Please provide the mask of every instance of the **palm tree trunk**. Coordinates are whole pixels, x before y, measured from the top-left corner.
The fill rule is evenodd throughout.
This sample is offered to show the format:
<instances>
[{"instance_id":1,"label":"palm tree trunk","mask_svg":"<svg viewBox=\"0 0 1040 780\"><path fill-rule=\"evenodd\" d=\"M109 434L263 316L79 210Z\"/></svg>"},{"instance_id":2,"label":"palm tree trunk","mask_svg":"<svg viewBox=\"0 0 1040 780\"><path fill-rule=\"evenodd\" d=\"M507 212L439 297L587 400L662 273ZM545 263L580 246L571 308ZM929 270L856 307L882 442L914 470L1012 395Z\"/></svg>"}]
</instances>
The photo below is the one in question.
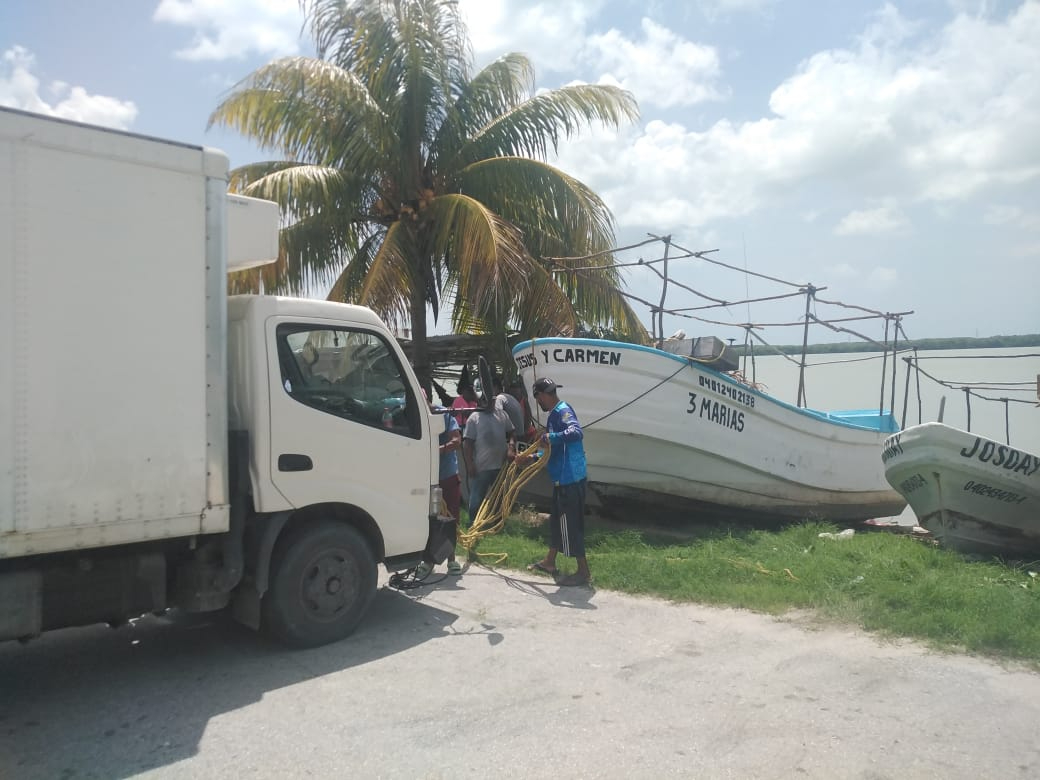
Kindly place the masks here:
<instances>
[{"instance_id":1,"label":"palm tree trunk","mask_svg":"<svg viewBox=\"0 0 1040 780\"><path fill-rule=\"evenodd\" d=\"M412 287L410 298L410 314L413 346L412 353L413 368L421 385L425 390L430 399L432 377L427 340L426 301L425 286L421 283Z\"/></svg>"}]
</instances>

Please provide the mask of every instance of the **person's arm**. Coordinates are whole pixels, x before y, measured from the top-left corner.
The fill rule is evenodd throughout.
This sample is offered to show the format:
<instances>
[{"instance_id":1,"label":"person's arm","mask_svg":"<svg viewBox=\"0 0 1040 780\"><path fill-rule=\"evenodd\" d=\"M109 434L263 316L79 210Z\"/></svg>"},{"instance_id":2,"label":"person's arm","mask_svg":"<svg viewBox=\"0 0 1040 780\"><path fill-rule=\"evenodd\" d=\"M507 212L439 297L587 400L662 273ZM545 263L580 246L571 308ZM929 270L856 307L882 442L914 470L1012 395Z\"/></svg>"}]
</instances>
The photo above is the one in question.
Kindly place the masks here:
<instances>
[{"instance_id":1,"label":"person's arm","mask_svg":"<svg viewBox=\"0 0 1040 780\"><path fill-rule=\"evenodd\" d=\"M507 453L507 460L512 461L516 458L516 450L515 429L507 414L506 416L507 426L506 431Z\"/></svg>"},{"instance_id":2,"label":"person's arm","mask_svg":"<svg viewBox=\"0 0 1040 780\"><path fill-rule=\"evenodd\" d=\"M449 440L444 444L440 446L439 450L440 454L446 454L452 451L457 450L461 447L462 443L461 431L457 428L453 428L449 433Z\"/></svg>"},{"instance_id":3,"label":"person's arm","mask_svg":"<svg viewBox=\"0 0 1040 780\"><path fill-rule=\"evenodd\" d=\"M573 410L567 408L562 411L559 419L560 425L560 429L547 434L548 442L555 443L560 441L567 442L573 442L583 439L583 431Z\"/></svg>"}]
</instances>

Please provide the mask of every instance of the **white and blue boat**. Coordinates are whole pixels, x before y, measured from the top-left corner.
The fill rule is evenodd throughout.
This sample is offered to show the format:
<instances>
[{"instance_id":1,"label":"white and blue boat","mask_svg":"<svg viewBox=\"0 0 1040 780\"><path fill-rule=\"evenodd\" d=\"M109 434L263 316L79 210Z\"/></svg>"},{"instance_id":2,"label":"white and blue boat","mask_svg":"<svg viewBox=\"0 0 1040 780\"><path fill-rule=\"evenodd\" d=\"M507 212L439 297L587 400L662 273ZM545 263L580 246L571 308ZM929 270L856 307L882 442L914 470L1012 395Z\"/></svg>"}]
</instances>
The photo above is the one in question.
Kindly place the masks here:
<instances>
[{"instance_id":1,"label":"white and blue boat","mask_svg":"<svg viewBox=\"0 0 1040 780\"><path fill-rule=\"evenodd\" d=\"M610 509L635 504L738 519L788 520L813 519L847 522L899 515L907 501L888 484L879 454L886 438L899 429L891 413L877 411L816 411L787 404L731 376L719 360L702 359L695 340L691 349L668 350L598 339L542 338L518 343L511 352L527 388L544 375L563 386L559 396L574 407L584 428L590 490Z\"/></svg>"},{"instance_id":2,"label":"white and blue boat","mask_svg":"<svg viewBox=\"0 0 1040 780\"><path fill-rule=\"evenodd\" d=\"M886 441L882 456L888 481L908 500L920 523L945 547L967 554L1034 558L1040 555L1040 456L998 441L936 422L913 426L893 435Z\"/></svg>"}]
</instances>

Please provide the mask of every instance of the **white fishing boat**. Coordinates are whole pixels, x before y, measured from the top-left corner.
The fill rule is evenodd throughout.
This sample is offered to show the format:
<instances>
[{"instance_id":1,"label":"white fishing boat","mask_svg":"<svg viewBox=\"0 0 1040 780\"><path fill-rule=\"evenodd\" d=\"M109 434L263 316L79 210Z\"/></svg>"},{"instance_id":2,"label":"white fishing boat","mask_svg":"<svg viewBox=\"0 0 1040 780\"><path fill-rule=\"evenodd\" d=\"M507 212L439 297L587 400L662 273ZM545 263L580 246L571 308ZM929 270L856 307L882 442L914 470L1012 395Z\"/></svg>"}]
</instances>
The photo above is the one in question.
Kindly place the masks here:
<instances>
[{"instance_id":1,"label":"white fishing boat","mask_svg":"<svg viewBox=\"0 0 1040 780\"><path fill-rule=\"evenodd\" d=\"M562 386L560 396L574 407L583 426L590 488L608 508L635 501L644 506L679 509L738 519L749 517L780 520L809 518L848 521L897 515L907 502L887 484L878 454L886 437L899 428L890 414L875 411L823 412L791 406L699 360L696 342L685 354L625 343L593 339L544 338L518 343L511 353L528 389L538 377L547 376Z\"/></svg>"},{"instance_id":2,"label":"white fishing boat","mask_svg":"<svg viewBox=\"0 0 1040 780\"><path fill-rule=\"evenodd\" d=\"M999 442L937 422L930 422L911 427L893 435L885 442L882 457L888 482L906 498L922 526L931 532L943 546L966 553L1003 555L1012 557L1040 554L1040 457Z\"/></svg>"}]
</instances>

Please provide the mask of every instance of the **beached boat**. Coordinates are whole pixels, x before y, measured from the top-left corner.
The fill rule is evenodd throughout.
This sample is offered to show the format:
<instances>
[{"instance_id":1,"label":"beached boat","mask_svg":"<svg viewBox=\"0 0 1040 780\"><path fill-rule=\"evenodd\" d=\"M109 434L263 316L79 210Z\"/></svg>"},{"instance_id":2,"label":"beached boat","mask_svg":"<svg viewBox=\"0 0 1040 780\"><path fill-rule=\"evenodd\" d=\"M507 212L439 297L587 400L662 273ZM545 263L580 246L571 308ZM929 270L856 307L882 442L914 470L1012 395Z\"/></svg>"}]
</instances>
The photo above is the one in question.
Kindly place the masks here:
<instances>
[{"instance_id":1,"label":"beached boat","mask_svg":"<svg viewBox=\"0 0 1040 780\"><path fill-rule=\"evenodd\" d=\"M920 524L932 533L942 545L961 552L1016 557L1040 554L1040 456L938 422L930 422L908 428L891 436L885 443L882 456L888 482L907 499Z\"/></svg>"},{"instance_id":2,"label":"beached boat","mask_svg":"<svg viewBox=\"0 0 1040 780\"><path fill-rule=\"evenodd\" d=\"M823 412L795 407L743 383L697 358L698 342L688 350L671 346L672 351L597 339L544 338L520 343L513 348L513 359L528 389L537 377L548 376L563 387L559 395L574 407L584 428L590 488L608 508L629 504L709 514L722 517L778 520L810 518L850 521L896 515L907 502L887 484L878 454L886 437L899 428L890 414L876 411Z\"/></svg>"}]
</instances>

